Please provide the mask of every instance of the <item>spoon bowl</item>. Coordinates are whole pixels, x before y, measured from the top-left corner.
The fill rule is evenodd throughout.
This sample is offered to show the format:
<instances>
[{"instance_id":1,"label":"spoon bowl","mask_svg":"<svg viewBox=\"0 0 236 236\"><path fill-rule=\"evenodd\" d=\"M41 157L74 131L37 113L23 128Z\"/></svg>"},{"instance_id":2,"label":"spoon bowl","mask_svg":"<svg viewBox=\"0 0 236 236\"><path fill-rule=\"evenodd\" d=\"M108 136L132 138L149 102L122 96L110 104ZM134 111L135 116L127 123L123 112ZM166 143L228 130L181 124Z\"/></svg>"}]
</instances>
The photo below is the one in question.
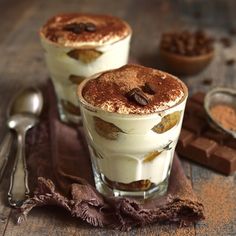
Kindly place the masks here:
<instances>
[{"instance_id":1,"label":"spoon bowl","mask_svg":"<svg viewBox=\"0 0 236 236\"><path fill-rule=\"evenodd\" d=\"M16 95L12 102L8 111L8 113L10 116L16 114L33 114L37 116L41 113L42 108L43 104L43 97L41 91L35 88L31 87L21 91L20 93Z\"/></svg>"}]
</instances>

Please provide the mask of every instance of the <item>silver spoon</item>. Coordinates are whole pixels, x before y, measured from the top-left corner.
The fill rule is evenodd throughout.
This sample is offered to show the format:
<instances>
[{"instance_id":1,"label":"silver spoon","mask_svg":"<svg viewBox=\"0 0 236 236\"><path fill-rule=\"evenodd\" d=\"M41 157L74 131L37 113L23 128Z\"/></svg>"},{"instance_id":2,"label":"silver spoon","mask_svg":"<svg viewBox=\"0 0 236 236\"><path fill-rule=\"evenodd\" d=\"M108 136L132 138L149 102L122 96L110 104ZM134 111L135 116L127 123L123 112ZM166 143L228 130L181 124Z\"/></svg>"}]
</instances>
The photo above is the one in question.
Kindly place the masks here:
<instances>
[{"instance_id":1,"label":"silver spoon","mask_svg":"<svg viewBox=\"0 0 236 236\"><path fill-rule=\"evenodd\" d=\"M41 112L43 104L43 98L41 92L37 89L33 88L29 88L22 91L15 96L11 102L9 108L7 112L8 117L12 115L19 114L35 114L37 117ZM8 132L5 136L0 146L0 182L4 174L12 144L13 140L12 133Z\"/></svg>"},{"instance_id":2,"label":"silver spoon","mask_svg":"<svg viewBox=\"0 0 236 236\"><path fill-rule=\"evenodd\" d=\"M8 193L8 200L10 205L16 207L20 207L24 201L29 195L30 191L28 185L28 173L26 164L25 153L25 136L27 131L38 123L38 119L35 115L25 114L17 114L10 117L8 121L8 127L16 131L17 135L17 151L15 159L13 168L10 179L10 185Z\"/></svg>"}]
</instances>

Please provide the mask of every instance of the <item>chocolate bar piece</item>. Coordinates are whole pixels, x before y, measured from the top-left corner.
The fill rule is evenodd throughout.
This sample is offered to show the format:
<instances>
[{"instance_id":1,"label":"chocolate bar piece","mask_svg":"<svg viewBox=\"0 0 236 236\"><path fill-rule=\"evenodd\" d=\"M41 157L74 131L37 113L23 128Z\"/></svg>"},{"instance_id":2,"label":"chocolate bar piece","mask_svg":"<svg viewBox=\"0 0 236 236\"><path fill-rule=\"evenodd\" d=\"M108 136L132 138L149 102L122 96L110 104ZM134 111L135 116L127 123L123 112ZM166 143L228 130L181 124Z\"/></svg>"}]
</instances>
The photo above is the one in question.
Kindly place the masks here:
<instances>
[{"instance_id":1,"label":"chocolate bar piece","mask_svg":"<svg viewBox=\"0 0 236 236\"><path fill-rule=\"evenodd\" d=\"M199 92L191 97L188 102L186 107L185 116L183 123L183 128L182 128L177 147L177 151L180 156L187 158L200 164L224 174L228 175L233 173L236 169L236 139L226 134L221 132L214 129L208 124L206 114L203 107L205 93Z\"/></svg>"}]
</instances>

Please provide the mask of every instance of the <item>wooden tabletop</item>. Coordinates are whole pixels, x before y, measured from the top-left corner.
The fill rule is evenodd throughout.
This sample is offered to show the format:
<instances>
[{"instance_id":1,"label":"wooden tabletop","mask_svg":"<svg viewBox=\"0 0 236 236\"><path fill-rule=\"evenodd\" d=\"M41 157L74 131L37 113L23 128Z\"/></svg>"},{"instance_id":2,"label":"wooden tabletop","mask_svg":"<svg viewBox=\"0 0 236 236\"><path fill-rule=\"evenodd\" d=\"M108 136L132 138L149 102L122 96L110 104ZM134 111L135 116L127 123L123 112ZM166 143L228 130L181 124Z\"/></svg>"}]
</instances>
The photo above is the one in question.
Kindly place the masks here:
<instances>
[{"instance_id":1,"label":"wooden tabletop","mask_svg":"<svg viewBox=\"0 0 236 236\"><path fill-rule=\"evenodd\" d=\"M131 48L131 57L146 66L157 67L157 50L161 33L170 29L188 28L192 29L204 27L218 39L223 36L228 36L228 30L236 26L235 12L236 4L235 0L197 0L121 0L117 1L103 0L93 0L89 1L83 0L24 0L20 1L12 0L0 0L1 17L0 24L0 50L1 54L0 67L0 140L6 132L6 111L13 94L22 88L32 85L36 86L46 81L48 74L38 36L38 28L52 15L63 12L85 12L108 13L121 17L128 21L134 30ZM207 220L186 228L179 228L175 226L165 226L153 225L133 230L127 233L122 233L118 231L96 228L92 227L76 219L72 219L67 213L60 209L53 207L34 209L30 214L26 223L16 226L13 210L7 206L6 195L9 178L7 174L0 186L0 235L25 235L29 236L56 235L174 235L196 235L225 236L236 235L236 175L227 177L218 174L210 170L187 161L183 161L184 168L191 181L196 194L201 198L206 207ZM221 86L236 87L236 65L227 66L224 62L228 59L236 58L236 36L232 38L234 45L226 50L220 43L216 41L216 55L211 65L204 71L196 76L182 78L187 84L191 93L199 90L206 91L215 86ZM212 85L207 85L202 82L207 78L212 80ZM212 211L217 217L211 219Z\"/></svg>"}]
</instances>

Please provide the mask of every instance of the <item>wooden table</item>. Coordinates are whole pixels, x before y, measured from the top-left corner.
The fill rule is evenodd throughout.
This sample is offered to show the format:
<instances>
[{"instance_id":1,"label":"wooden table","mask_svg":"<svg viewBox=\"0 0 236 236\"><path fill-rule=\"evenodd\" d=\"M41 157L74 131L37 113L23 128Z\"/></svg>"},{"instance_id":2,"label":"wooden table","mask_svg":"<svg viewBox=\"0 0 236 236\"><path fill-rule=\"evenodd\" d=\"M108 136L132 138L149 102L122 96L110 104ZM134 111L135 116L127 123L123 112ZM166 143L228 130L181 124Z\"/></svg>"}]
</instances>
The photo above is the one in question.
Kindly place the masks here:
<instances>
[{"instance_id":1,"label":"wooden table","mask_svg":"<svg viewBox=\"0 0 236 236\"><path fill-rule=\"evenodd\" d=\"M229 28L236 27L235 13L236 9L236 4L234 0L229 1L219 0L200 0L196 1L192 0L160 1L156 0L121 0L117 1L103 0L96 1L76 0L43 0L39 1L33 0L16 1L12 0L0 0L1 13L0 28L0 50L1 54L0 71L0 139L6 131L6 109L13 94L23 87L44 83L48 76L38 35L38 29L49 17L60 12L92 12L113 14L125 19L130 23L134 31L131 48L131 57L137 59L142 65L157 67L157 49L161 33L170 29L203 27L210 31L215 37L227 36ZM230 193L224 193L227 198L221 200L227 202L229 198L234 198L235 202L226 208L232 213L223 212L230 218L228 222L222 222L216 226L209 218L198 224L187 228L179 229L174 226L163 226L155 225L133 230L127 233L104 229L94 228L84 223L72 218L64 211L53 207L34 209L28 218L27 222L19 226L15 224L12 209L6 206L6 194L8 183L8 177L6 176L0 186L0 235L26 235L30 236L55 235L198 235L223 236L236 235L236 175L228 177L223 176L205 168L183 160L184 167L187 175L191 180L193 187L200 198L208 189L203 190L201 183L205 182L214 189L228 186ZM191 93L198 90L206 91L212 87L219 85L223 86L236 87L236 66L226 66L224 61L228 58L236 57L236 51L235 46L225 50L218 41L216 47L216 56L212 64L199 75L183 78L189 88ZM213 78L212 85L208 86L202 84L203 78ZM207 210L215 211L212 201ZM217 206L216 214L221 215Z\"/></svg>"}]
</instances>

